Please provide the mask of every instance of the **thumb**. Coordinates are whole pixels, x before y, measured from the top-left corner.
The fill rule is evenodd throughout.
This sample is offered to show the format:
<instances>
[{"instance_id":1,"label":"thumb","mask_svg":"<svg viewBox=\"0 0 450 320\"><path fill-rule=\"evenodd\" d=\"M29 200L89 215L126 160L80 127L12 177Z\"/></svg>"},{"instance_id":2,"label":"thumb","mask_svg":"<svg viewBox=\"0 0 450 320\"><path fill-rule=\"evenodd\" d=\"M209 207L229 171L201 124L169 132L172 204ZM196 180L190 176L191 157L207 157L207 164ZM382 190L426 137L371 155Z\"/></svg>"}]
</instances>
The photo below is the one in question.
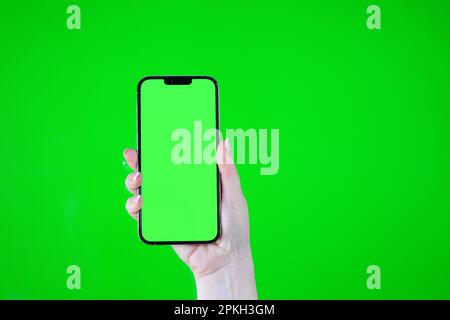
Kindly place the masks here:
<instances>
[{"instance_id":1,"label":"thumb","mask_svg":"<svg viewBox=\"0 0 450 320\"><path fill-rule=\"evenodd\" d=\"M244 200L245 202L242 192L239 176L231 154L231 150L230 145L228 138L219 143L217 151L217 162L219 169L221 179L222 193L222 201L229 204L234 205L241 204Z\"/></svg>"}]
</instances>

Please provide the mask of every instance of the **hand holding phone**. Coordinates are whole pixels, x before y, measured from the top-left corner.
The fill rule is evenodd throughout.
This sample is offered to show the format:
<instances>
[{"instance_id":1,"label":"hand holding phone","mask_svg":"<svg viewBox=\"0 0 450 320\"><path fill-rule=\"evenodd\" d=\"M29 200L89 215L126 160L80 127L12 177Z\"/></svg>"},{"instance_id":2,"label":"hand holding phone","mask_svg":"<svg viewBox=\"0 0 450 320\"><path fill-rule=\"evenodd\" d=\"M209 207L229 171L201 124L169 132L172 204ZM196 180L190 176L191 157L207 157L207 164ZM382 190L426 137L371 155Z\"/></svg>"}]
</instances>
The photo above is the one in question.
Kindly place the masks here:
<instances>
[{"instance_id":1,"label":"hand holding phone","mask_svg":"<svg viewBox=\"0 0 450 320\"><path fill-rule=\"evenodd\" d=\"M254 275L253 263L250 246L249 237L248 207L241 188L239 176L231 156L229 142L223 141L218 144L217 154L221 183L221 193L222 233L220 237L215 243L205 244L193 244L173 245L174 249L182 260L188 265L194 274L196 281L198 299L257 299L256 287ZM143 182L143 176L136 172L128 174L125 182L128 189L135 195L128 199L126 205L127 210L133 218L137 219L142 206L142 201L151 201L151 199L142 199L137 193ZM131 148L124 151L124 156L130 168L136 171L137 165L137 152ZM148 183L152 183L150 176Z\"/></svg>"}]
</instances>

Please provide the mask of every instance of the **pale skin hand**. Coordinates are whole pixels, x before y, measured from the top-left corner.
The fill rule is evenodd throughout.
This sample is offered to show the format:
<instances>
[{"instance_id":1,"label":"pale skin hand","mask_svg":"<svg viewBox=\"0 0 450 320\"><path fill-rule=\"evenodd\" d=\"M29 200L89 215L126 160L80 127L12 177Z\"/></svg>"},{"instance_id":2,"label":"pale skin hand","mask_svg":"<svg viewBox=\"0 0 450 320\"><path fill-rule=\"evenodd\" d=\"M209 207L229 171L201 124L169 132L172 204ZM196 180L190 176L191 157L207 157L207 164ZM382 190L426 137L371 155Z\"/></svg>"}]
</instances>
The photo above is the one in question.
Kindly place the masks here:
<instances>
[{"instance_id":1,"label":"pale skin hand","mask_svg":"<svg viewBox=\"0 0 450 320\"><path fill-rule=\"evenodd\" d=\"M252 257L250 248L249 235L248 206L242 192L238 174L229 151L230 147L228 141L219 143L217 151L217 160L221 177L222 192L221 197L221 212L222 232L221 236L215 243L196 245L172 245L178 255L191 269L196 280L197 292L197 299L257 299ZM137 194L137 190L142 184L142 173L134 172L128 175L125 182L127 189L135 195L126 201L126 209L135 220L142 206L142 197ZM130 168L136 171L137 157L136 151L132 149L125 149L124 156Z\"/></svg>"}]
</instances>

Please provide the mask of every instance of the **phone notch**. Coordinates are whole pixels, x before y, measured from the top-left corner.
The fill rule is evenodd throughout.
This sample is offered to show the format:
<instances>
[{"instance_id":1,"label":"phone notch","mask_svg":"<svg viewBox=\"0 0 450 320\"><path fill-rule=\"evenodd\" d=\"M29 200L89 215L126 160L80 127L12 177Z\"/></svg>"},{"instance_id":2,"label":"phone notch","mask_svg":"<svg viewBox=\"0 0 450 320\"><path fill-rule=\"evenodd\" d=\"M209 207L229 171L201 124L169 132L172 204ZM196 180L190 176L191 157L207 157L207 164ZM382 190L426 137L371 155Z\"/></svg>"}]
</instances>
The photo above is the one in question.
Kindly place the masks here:
<instances>
[{"instance_id":1,"label":"phone notch","mask_svg":"<svg viewBox=\"0 0 450 320\"><path fill-rule=\"evenodd\" d=\"M164 79L164 83L167 85L189 85L192 83L192 79L191 77L175 76L173 77L165 77Z\"/></svg>"}]
</instances>

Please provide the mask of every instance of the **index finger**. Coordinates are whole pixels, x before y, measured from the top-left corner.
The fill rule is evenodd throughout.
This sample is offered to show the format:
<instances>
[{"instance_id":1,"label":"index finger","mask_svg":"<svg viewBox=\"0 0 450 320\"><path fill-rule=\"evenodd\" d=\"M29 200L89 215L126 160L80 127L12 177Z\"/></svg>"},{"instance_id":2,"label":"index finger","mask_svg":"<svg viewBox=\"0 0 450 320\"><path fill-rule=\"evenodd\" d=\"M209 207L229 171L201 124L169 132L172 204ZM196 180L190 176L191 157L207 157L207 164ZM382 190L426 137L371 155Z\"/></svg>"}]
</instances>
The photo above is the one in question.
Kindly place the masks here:
<instances>
[{"instance_id":1,"label":"index finger","mask_svg":"<svg viewBox=\"0 0 450 320\"><path fill-rule=\"evenodd\" d=\"M126 160L129 167L134 171L136 171L137 167L137 154L136 150L128 148L126 148L123 153L124 157Z\"/></svg>"}]
</instances>

